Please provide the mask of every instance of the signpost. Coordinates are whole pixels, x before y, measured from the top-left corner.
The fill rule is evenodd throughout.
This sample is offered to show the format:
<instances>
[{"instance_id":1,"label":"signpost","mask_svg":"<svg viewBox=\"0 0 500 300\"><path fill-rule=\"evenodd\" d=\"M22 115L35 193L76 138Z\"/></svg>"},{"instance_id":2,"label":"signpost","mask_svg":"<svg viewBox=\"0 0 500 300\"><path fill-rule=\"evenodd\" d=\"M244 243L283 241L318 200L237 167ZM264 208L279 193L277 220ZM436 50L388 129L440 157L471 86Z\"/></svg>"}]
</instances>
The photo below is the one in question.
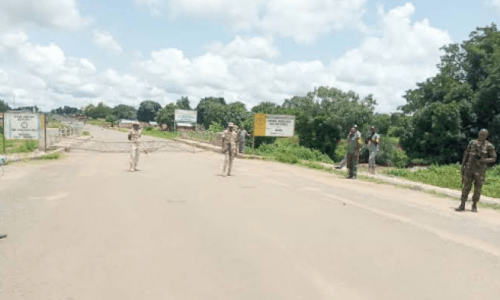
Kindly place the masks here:
<instances>
[{"instance_id":1,"label":"signpost","mask_svg":"<svg viewBox=\"0 0 500 300\"><path fill-rule=\"evenodd\" d=\"M255 114L254 131L254 136L261 136L284 137L291 137L294 135L295 123L295 116L283 115L275 115Z\"/></svg>"},{"instance_id":2,"label":"signpost","mask_svg":"<svg viewBox=\"0 0 500 300\"><path fill-rule=\"evenodd\" d=\"M46 141L46 115L44 114L27 112L4 112L3 124L4 134L3 133L4 141L4 154L5 152L5 140L10 139L19 139L42 140L42 138Z\"/></svg>"},{"instance_id":3,"label":"signpost","mask_svg":"<svg viewBox=\"0 0 500 300\"><path fill-rule=\"evenodd\" d=\"M197 121L197 111L185 110L176 109L175 111L174 124L174 128L177 123L186 123L195 124ZM175 127L174 129L175 132Z\"/></svg>"}]
</instances>

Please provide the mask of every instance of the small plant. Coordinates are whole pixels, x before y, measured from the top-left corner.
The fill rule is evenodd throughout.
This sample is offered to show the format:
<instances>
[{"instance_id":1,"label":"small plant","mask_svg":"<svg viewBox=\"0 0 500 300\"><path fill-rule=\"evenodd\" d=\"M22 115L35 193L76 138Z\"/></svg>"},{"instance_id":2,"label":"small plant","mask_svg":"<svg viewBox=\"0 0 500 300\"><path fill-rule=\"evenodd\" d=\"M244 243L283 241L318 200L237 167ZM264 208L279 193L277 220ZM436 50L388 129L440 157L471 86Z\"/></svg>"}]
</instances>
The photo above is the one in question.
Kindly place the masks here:
<instances>
[{"instance_id":1,"label":"small plant","mask_svg":"<svg viewBox=\"0 0 500 300\"><path fill-rule=\"evenodd\" d=\"M83 136L89 136L90 135L89 131L83 131Z\"/></svg>"},{"instance_id":2,"label":"small plant","mask_svg":"<svg viewBox=\"0 0 500 300\"><path fill-rule=\"evenodd\" d=\"M299 160L291 151L287 150L283 150L273 155L276 160L284 163L295 164L299 162Z\"/></svg>"},{"instance_id":3,"label":"small plant","mask_svg":"<svg viewBox=\"0 0 500 300\"><path fill-rule=\"evenodd\" d=\"M61 158L61 153L57 152L53 152L55 153L47 154L43 155L38 158L38 159L43 160L53 160Z\"/></svg>"}]
</instances>

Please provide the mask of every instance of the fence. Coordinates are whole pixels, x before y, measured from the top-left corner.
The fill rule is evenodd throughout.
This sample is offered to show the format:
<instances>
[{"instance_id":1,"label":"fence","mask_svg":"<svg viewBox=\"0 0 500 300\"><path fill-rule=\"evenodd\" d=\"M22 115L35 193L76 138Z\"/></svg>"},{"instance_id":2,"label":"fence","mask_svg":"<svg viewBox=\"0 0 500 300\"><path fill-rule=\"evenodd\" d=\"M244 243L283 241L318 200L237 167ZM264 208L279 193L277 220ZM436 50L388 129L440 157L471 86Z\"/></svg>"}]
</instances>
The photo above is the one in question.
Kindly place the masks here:
<instances>
[{"instance_id":1,"label":"fence","mask_svg":"<svg viewBox=\"0 0 500 300\"><path fill-rule=\"evenodd\" d=\"M205 142L213 145L217 145L220 146L222 142L222 135L219 133L215 133L208 131L194 131L192 132L185 132L185 138L196 141Z\"/></svg>"}]
</instances>

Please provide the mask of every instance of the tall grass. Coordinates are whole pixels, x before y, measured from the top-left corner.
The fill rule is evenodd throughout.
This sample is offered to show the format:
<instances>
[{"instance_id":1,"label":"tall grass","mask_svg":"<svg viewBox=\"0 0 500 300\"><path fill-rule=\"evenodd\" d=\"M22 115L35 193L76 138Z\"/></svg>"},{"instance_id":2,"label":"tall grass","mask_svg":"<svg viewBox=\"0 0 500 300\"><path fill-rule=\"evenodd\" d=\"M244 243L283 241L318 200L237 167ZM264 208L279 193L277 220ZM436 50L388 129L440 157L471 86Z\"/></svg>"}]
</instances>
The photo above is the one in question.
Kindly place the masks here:
<instances>
[{"instance_id":1,"label":"tall grass","mask_svg":"<svg viewBox=\"0 0 500 300\"><path fill-rule=\"evenodd\" d=\"M410 180L424 183L436 186L458 190L461 190L462 186L461 179L461 168L460 164L455 164L451 165L445 165L443 166L433 165L427 169L413 172L403 169L397 169L388 171L387 174L404 178ZM491 197L500 198L500 164L495 167L487 170L486 175L485 183L482 189L482 194Z\"/></svg>"},{"instance_id":2,"label":"tall grass","mask_svg":"<svg viewBox=\"0 0 500 300\"><path fill-rule=\"evenodd\" d=\"M37 140L6 140L5 143L5 149L7 154L12 153L27 153L34 152L39 146L39 141ZM0 153L3 153L3 136L4 135L0 134Z\"/></svg>"},{"instance_id":3,"label":"tall grass","mask_svg":"<svg viewBox=\"0 0 500 300\"><path fill-rule=\"evenodd\" d=\"M290 138L285 138L277 139L273 144L263 144L258 148L254 150L250 148L247 148L247 154L251 154L272 157L279 161L289 163L296 163L300 160L305 160L318 162L333 163L333 161L326 155L317 150L313 150L299 145L297 137L292 137Z\"/></svg>"}]
</instances>

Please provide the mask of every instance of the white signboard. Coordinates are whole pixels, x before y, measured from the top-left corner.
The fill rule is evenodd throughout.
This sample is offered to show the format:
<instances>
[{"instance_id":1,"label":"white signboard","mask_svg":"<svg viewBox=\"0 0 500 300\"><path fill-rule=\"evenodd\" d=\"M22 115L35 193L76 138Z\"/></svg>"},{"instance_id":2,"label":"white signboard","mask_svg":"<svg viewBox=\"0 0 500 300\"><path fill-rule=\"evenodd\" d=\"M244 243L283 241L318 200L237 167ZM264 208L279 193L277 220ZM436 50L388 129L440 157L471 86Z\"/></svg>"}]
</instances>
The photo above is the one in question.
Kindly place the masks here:
<instances>
[{"instance_id":1,"label":"white signboard","mask_svg":"<svg viewBox=\"0 0 500 300\"><path fill-rule=\"evenodd\" d=\"M176 109L175 112L175 121L181 123L196 123L197 121L197 111L184 110L180 110Z\"/></svg>"},{"instance_id":2,"label":"white signboard","mask_svg":"<svg viewBox=\"0 0 500 300\"><path fill-rule=\"evenodd\" d=\"M40 114L34 113L29 113L24 112L20 113L4 113L4 122L5 126L4 130L5 138L8 139L32 139L36 140L42 138L42 127L40 121Z\"/></svg>"},{"instance_id":3,"label":"white signboard","mask_svg":"<svg viewBox=\"0 0 500 300\"><path fill-rule=\"evenodd\" d=\"M266 125L265 130L266 136L285 137L290 137L294 136L295 122L295 116L283 115L266 115Z\"/></svg>"}]
</instances>

